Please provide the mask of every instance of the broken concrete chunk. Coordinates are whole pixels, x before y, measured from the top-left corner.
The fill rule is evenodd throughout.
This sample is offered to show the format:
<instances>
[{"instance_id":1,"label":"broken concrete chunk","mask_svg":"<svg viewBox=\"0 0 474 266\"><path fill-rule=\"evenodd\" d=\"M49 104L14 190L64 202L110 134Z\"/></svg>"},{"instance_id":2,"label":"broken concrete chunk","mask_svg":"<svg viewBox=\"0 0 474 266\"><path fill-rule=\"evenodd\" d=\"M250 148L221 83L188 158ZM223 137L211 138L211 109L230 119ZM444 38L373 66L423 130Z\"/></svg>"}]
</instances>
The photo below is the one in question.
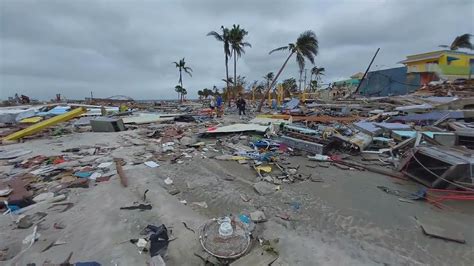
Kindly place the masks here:
<instances>
[{"instance_id":1,"label":"broken concrete chunk","mask_svg":"<svg viewBox=\"0 0 474 266\"><path fill-rule=\"evenodd\" d=\"M268 195L274 193L275 190L273 185L263 181L253 184L255 185L253 186L256 192L260 195Z\"/></svg>"},{"instance_id":2,"label":"broken concrete chunk","mask_svg":"<svg viewBox=\"0 0 474 266\"><path fill-rule=\"evenodd\" d=\"M271 176L265 175L267 176L263 176L263 181L270 182L268 183L273 183L274 180L273 179Z\"/></svg>"},{"instance_id":3,"label":"broken concrete chunk","mask_svg":"<svg viewBox=\"0 0 474 266\"><path fill-rule=\"evenodd\" d=\"M250 213L250 217L252 221L256 223L263 222L267 220L265 215L263 211L257 210L257 211Z\"/></svg>"},{"instance_id":4,"label":"broken concrete chunk","mask_svg":"<svg viewBox=\"0 0 474 266\"><path fill-rule=\"evenodd\" d=\"M47 200L54 198L54 193L50 192L45 192L47 193L42 193L38 195L33 198L33 201L38 202L44 201Z\"/></svg>"},{"instance_id":5,"label":"broken concrete chunk","mask_svg":"<svg viewBox=\"0 0 474 266\"><path fill-rule=\"evenodd\" d=\"M188 146L192 144L193 143L194 143L193 139L190 137L185 136L180 139L180 144L186 146Z\"/></svg>"},{"instance_id":6,"label":"broken concrete chunk","mask_svg":"<svg viewBox=\"0 0 474 266\"><path fill-rule=\"evenodd\" d=\"M179 189L172 187L174 188L170 188L168 191L169 194L171 195L175 195L180 193L181 191Z\"/></svg>"}]
</instances>

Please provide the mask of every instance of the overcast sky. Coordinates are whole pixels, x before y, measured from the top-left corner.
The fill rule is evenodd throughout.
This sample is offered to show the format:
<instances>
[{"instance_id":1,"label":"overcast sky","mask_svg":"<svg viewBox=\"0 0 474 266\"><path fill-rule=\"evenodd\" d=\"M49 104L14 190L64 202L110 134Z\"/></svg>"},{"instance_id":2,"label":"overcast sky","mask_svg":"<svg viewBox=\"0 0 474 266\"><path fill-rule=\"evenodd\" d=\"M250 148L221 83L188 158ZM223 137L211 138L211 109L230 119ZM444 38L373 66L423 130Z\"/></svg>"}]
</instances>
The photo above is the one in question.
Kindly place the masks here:
<instances>
[{"instance_id":1,"label":"overcast sky","mask_svg":"<svg viewBox=\"0 0 474 266\"><path fill-rule=\"evenodd\" d=\"M285 59L286 52L267 54L271 49L294 42L300 33L306 30L313 30L317 35L320 47L315 64L326 68L325 82L340 80L365 69L377 47L382 48L374 64L373 69L393 67L407 55L436 50L439 44L448 44L458 35L465 33L474 33L474 0L402 0L392 1L372 0L344 1L234 0L230 1L218 0L163 0L159 1L129 0L105 1L93 0L57 1L0 0L0 98L4 99L16 92L40 99L49 99L60 93L70 99L80 99L89 96L92 90L95 97L108 97L114 95L126 95L136 99L168 99L177 97L174 88L178 80L178 73L172 62L184 57L188 66L194 70L192 77L184 76L184 85L192 98L200 88L224 87L225 68L222 44L205 35L212 30L218 31L221 25L230 27L234 24L239 24L249 32L247 39L252 45L238 62L237 72L249 81L260 79L265 73L277 71ZM298 76L297 65L293 58L280 79Z\"/></svg>"}]
</instances>

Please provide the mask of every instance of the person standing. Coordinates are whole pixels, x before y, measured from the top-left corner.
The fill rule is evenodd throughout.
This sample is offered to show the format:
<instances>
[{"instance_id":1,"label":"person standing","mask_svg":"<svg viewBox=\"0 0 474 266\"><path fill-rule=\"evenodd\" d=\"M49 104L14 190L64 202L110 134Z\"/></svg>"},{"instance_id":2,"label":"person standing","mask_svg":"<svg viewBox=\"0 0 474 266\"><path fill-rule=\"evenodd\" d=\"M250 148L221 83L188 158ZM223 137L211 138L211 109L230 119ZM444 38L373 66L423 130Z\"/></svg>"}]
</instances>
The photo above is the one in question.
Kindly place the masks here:
<instances>
[{"instance_id":1,"label":"person standing","mask_svg":"<svg viewBox=\"0 0 474 266\"><path fill-rule=\"evenodd\" d=\"M237 107L239 111L240 120L241 118L242 120L242 115L246 115L245 113L246 103L242 96L240 96L236 103Z\"/></svg>"},{"instance_id":2,"label":"person standing","mask_svg":"<svg viewBox=\"0 0 474 266\"><path fill-rule=\"evenodd\" d=\"M219 93L216 100L217 116L217 117L221 117L223 114L223 100L220 94Z\"/></svg>"},{"instance_id":3,"label":"person standing","mask_svg":"<svg viewBox=\"0 0 474 266\"><path fill-rule=\"evenodd\" d=\"M214 117L215 108L216 104L215 96L212 96L210 102L210 110L211 108L210 116L213 117Z\"/></svg>"}]
</instances>

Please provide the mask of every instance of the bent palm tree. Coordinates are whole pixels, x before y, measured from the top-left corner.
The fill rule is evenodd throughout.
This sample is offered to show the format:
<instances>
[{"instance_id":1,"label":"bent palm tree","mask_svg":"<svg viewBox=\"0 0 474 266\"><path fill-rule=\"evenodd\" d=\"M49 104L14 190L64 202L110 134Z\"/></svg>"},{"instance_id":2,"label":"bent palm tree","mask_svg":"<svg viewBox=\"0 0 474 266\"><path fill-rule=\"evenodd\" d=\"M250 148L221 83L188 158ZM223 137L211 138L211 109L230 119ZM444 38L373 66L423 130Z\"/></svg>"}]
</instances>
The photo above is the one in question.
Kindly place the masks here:
<instances>
[{"instance_id":1,"label":"bent palm tree","mask_svg":"<svg viewBox=\"0 0 474 266\"><path fill-rule=\"evenodd\" d=\"M224 27L225 26L221 26L222 34L217 33L216 31L212 31L207 34L207 36L212 36L218 41L223 42L223 45L225 57L225 61L226 79L226 87L228 92L229 90L229 79L228 64L228 60L231 55L230 46L230 42L229 29ZM230 105L230 100L229 103Z\"/></svg>"},{"instance_id":2,"label":"bent palm tree","mask_svg":"<svg viewBox=\"0 0 474 266\"><path fill-rule=\"evenodd\" d=\"M188 74L192 77L192 73L191 75L192 70L191 68L186 66L185 59L183 58L177 62L173 62L175 65L177 69L178 67L179 73L179 81L178 81L183 89L182 75L182 71L183 71Z\"/></svg>"},{"instance_id":3,"label":"bent palm tree","mask_svg":"<svg viewBox=\"0 0 474 266\"><path fill-rule=\"evenodd\" d=\"M281 47L270 51L270 54L276 51L288 50L290 53L289 55L277 73L275 77L269 87L267 88L265 93L259 104L257 111L260 112L266 97L270 90L275 84L278 78L282 72L291 57L296 53L296 60L298 64L300 70L304 69L305 63L305 58L314 64L314 58L318 53L318 41L316 36L313 31L305 31L298 37L296 43L291 43L286 46Z\"/></svg>"},{"instance_id":4,"label":"bent palm tree","mask_svg":"<svg viewBox=\"0 0 474 266\"><path fill-rule=\"evenodd\" d=\"M244 42L244 38L248 33L245 29L241 28L240 29L240 25L236 25L234 24L232 28L229 32L230 39L230 43L234 58L234 80L235 82L234 87L236 91L239 85L239 81L237 75L236 66L237 68L237 58L244 54L245 52L244 48L247 47L251 47L251 44L247 42ZM229 103L230 105L230 100Z\"/></svg>"},{"instance_id":5,"label":"bent palm tree","mask_svg":"<svg viewBox=\"0 0 474 266\"><path fill-rule=\"evenodd\" d=\"M466 34L468 33L461 35L456 37L455 39L450 46L446 45L439 45L439 47L448 48L451 50L457 50L460 48L465 48L473 50L474 48L473 44L471 43L470 38L473 35L471 34Z\"/></svg>"}]
</instances>

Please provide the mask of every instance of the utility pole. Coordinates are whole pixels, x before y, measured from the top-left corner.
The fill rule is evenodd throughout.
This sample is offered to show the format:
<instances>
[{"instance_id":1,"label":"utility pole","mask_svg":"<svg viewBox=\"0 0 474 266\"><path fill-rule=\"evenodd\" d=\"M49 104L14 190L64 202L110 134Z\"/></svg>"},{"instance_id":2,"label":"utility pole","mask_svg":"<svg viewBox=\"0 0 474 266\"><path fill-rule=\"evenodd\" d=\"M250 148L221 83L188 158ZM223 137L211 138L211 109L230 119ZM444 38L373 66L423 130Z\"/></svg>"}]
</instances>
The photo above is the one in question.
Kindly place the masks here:
<instances>
[{"instance_id":1,"label":"utility pole","mask_svg":"<svg viewBox=\"0 0 474 266\"><path fill-rule=\"evenodd\" d=\"M365 78L367 74L370 69L370 68L380 49L381 48L378 48L375 53L366 70L356 89L354 93L358 93L361 85Z\"/></svg>"}]
</instances>

